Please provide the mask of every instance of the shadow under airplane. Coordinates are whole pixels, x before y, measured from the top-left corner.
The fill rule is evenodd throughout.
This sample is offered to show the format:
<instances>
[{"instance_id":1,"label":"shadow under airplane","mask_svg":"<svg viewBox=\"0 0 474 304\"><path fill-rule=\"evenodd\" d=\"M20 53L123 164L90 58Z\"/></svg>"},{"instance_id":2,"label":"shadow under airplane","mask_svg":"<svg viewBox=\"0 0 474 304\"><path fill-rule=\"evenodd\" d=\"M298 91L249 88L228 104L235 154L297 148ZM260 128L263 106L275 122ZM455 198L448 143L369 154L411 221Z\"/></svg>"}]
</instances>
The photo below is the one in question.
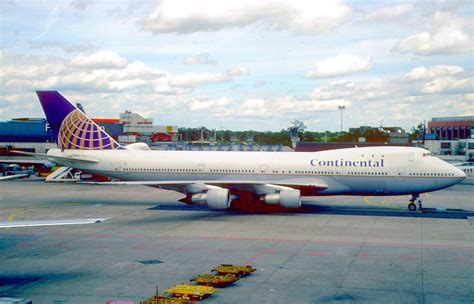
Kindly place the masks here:
<instances>
[{"instance_id":1,"label":"shadow under airplane","mask_svg":"<svg viewBox=\"0 0 474 304\"><path fill-rule=\"evenodd\" d=\"M361 216L374 216L397 217L433 218L456 219L467 219L467 217L474 216L474 212L461 209L446 209L424 208L422 211L414 212L406 210L392 209L376 207L361 207L363 208L345 207L305 205L298 209L285 212L288 214L323 214L338 215ZM230 215L235 214L259 214L261 213L272 214L271 212L261 211L250 211L230 209L222 210L211 209L206 206L197 206L174 203L167 203L165 204L160 204L150 208L147 210L158 210L162 211L166 210L179 211L194 211L217 212L222 212ZM279 211L277 214L285 213Z\"/></svg>"}]
</instances>

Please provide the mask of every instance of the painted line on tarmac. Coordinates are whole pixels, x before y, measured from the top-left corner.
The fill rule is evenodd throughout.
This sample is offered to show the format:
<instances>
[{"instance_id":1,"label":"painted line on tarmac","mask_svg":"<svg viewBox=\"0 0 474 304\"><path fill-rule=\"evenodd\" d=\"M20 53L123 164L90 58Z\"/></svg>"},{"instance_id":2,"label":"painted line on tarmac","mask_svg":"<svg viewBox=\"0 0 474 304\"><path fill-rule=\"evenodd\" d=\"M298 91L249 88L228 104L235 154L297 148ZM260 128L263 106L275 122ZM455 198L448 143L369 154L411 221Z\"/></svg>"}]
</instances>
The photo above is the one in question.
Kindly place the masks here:
<instances>
[{"instance_id":1,"label":"painted line on tarmac","mask_svg":"<svg viewBox=\"0 0 474 304\"><path fill-rule=\"evenodd\" d=\"M95 248L102 249L107 249L112 248L112 246L106 245L96 245Z\"/></svg>"},{"instance_id":2,"label":"painted line on tarmac","mask_svg":"<svg viewBox=\"0 0 474 304\"><path fill-rule=\"evenodd\" d=\"M382 203L382 205L383 205L391 209L401 210L405 210L405 208L401 208L397 206L390 204L389 201L392 201L390 200L394 198L387 198L389 199L384 199Z\"/></svg>"},{"instance_id":3,"label":"painted line on tarmac","mask_svg":"<svg viewBox=\"0 0 474 304\"><path fill-rule=\"evenodd\" d=\"M28 208L24 208L26 209L18 209L21 211L18 211L12 214L7 218L10 222L14 220L17 215L24 213L28 211ZM5 227L7 228L3 228L1 229L7 230L11 228Z\"/></svg>"},{"instance_id":4,"label":"painted line on tarmac","mask_svg":"<svg viewBox=\"0 0 474 304\"><path fill-rule=\"evenodd\" d=\"M364 197L363 202L369 205L379 206L380 208L380 205L374 203L368 200L373 197L371 196L366 196L368 197Z\"/></svg>"},{"instance_id":5,"label":"painted line on tarmac","mask_svg":"<svg viewBox=\"0 0 474 304\"><path fill-rule=\"evenodd\" d=\"M388 203L388 198L387 200L383 200L381 204L375 203L369 200L374 196L366 196L368 197L364 197L363 202L366 204L375 206L380 207L382 207L390 209L402 210L404 209L396 206L394 206Z\"/></svg>"},{"instance_id":6,"label":"painted line on tarmac","mask_svg":"<svg viewBox=\"0 0 474 304\"><path fill-rule=\"evenodd\" d=\"M8 217L8 221L13 221L17 215L24 213L28 211L28 209L21 209L21 210L15 213L14 213Z\"/></svg>"}]
</instances>

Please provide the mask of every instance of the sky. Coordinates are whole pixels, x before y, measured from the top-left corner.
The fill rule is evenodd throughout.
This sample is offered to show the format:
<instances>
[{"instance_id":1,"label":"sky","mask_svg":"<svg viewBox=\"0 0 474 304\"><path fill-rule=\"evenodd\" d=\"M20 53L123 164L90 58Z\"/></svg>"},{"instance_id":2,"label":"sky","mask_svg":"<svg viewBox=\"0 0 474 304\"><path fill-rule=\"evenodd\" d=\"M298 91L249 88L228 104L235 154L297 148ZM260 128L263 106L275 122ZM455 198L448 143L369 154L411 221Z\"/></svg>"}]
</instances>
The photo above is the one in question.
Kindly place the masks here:
<instances>
[{"instance_id":1,"label":"sky","mask_svg":"<svg viewBox=\"0 0 474 304\"><path fill-rule=\"evenodd\" d=\"M66 0L56 1L2 0L0 4L1 31L0 42L0 121L18 117L45 117L35 94L35 90L59 90L70 102L80 102L91 117L118 118L119 113L130 110L154 119L156 124L217 129L275 131L288 127L293 119L302 120L310 131L339 130L341 126L341 113L338 107L343 105L343 128L362 126L399 126L408 129L433 117L474 115L474 38L474 4L471 0L397 1L230 0L166 0L154 1L132 0Z\"/></svg>"}]
</instances>

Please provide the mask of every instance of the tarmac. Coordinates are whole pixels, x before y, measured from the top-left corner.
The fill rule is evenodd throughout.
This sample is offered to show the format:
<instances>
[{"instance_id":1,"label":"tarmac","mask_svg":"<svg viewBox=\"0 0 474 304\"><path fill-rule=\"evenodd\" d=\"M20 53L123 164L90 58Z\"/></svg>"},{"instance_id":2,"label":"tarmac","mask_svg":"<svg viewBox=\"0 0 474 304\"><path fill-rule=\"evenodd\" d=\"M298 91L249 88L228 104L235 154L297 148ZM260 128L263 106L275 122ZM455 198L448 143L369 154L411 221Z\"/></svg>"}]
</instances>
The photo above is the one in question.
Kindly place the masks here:
<instances>
[{"instance_id":1,"label":"tarmac","mask_svg":"<svg viewBox=\"0 0 474 304\"><path fill-rule=\"evenodd\" d=\"M105 303L109 301L129 301L137 303L154 294L156 285L160 291L180 283L186 283L196 275L208 273L219 264L250 264L258 271L209 297L202 303L322 303L326 302L349 303L472 303L474 296L474 185L462 184L423 196L425 211L410 212L406 210L409 196L387 197L317 197L304 200L308 205L299 213L254 214L210 210L206 208L189 206L176 202L182 197L179 193L140 186L104 186L61 183L45 183L36 179L0 182L0 221L77 219L86 218L110 218L104 222L86 225L0 229L0 296L31 299L35 303Z\"/></svg>"}]
</instances>

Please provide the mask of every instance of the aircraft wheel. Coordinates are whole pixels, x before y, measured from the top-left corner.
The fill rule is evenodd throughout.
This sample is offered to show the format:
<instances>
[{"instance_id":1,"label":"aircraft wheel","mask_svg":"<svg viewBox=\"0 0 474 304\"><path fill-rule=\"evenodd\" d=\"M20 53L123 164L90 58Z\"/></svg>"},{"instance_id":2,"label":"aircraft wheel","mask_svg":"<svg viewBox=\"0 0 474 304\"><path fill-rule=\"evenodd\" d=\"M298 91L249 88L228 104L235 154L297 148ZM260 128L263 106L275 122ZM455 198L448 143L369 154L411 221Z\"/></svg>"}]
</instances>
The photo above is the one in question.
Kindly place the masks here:
<instances>
[{"instance_id":1,"label":"aircraft wheel","mask_svg":"<svg viewBox=\"0 0 474 304\"><path fill-rule=\"evenodd\" d=\"M415 203L411 202L412 203L408 204L408 207L409 211L416 211L417 209L417 207Z\"/></svg>"}]
</instances>

